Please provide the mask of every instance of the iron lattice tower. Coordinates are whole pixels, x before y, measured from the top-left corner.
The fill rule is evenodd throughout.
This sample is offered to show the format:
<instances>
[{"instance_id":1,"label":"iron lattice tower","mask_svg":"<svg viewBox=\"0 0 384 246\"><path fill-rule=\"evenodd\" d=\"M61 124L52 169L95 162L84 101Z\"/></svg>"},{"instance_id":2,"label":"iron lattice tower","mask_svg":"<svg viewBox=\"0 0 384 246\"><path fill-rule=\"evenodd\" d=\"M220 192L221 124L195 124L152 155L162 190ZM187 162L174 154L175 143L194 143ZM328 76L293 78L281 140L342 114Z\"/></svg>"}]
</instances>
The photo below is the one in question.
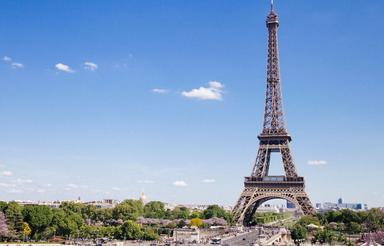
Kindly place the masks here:
<instances>
[{"instance_id":1,"label":"iron lattice tower","mask_svg":"<svg viewBox=\"0 0 384 246\"><path fill-rule=\"evenodd\" d=\"M291 154L289 143L291 142L291 137L286 130L285 123L281 87L278 48L278 29L279 25L278 16L271 5L271 10L266 20L266 25L268 29L268 50L266 91L263 127L261 134L258 137L260 142L257 157L252 171L251 176L245 177L244 188L236 205L233 210L234 217L237 222L248 226L252 221L252 217L258 207L265 201L276 198L291 201L303 214L311 214L315 211L305 191L304 178L298 176ZM285 175L281 176L268 176L271 152L280 152L281 154Z\"/></svg>"}]
</instances>

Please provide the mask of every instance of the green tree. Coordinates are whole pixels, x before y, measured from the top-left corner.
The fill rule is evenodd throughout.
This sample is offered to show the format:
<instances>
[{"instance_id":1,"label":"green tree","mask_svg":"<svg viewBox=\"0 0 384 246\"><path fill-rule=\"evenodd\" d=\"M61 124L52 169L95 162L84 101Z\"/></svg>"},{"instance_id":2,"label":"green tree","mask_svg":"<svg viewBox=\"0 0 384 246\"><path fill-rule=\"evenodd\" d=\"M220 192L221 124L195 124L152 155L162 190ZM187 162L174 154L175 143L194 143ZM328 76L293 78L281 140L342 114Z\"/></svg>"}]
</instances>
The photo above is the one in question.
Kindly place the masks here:
<instances>
[{"instance_id":1,"label":"green tree","mask_svg":"<svg viewBox=\"0 0 384 246\"><path fill-rule=\"evenodd\" d=\"M290 229L291 235L292 240L294 241L296 245L301 245L299 244L307 239L307 229L303 226L297 223Z\"/></svg>"},{"instance_id":2,"label":"green tree","mask_svg":"<svg viewBox=\"0 0 384 246\"><path fill-rule=\"evenodd\" d=\"M232 213L226 211L221 207L217 205L210 205L203 211L202 216L204 219L208 219L214 217L223 218L230 224L234 223L233 222L233 220Z\"/></svg>"},{"instance_id":3,"label":"green tree","mask_svg":"<svg viewBox=\"0 0 384 246\"><path fill-rule=\"evenodd\" d=\"M314 224L315 225L320 226L320 222L318 218L314 216L310 215L305 215L307 216L302 216L298 221L299 224L306 227L307 226L310 224Z\"/></svg>"},{"instance_id":4,"label":"green tree","mask_svg":"<svg viewBox=\"0 0 384 246\"><path fill-rule=\"evenodd\" d=\"M365 222L367 229L369 232L373 232L384 229L384 212L379 209L374 208L369 210L366 218Z\"/></svg>"},{"instance_id":5,"label":"green tree","mask_svg":"<svg viewBox=\"0 0 384 246\"><path fill-rule=\"evenodd\" d=\"M143 237L143 233L140 225L130 220L127 220L121 227L121 236L119 236L123 239L132 240L139 239Z\"/></svg>"},{"instance_id":6,"label":"green tree","mask_svg":"<svg viewBox=\"0 0 384 246\"><path fill-rule=\"evenodd\" d=\"M82 211L86 205L80 203L70 202L63 202L60 206L64 211L69 212L73 212L79 214L81 214Z\"/></svg>"},{"instance_id":7,"label":"green tree","mask_svg":"<svg viewBox=\"0 0 384 246\"><path fill-rule=\"evenodd\" d=\"M348 224L352 222L359 223L361 223L360 218L357 213L349 209L345 209L341 210L341 215L340 215L342 223Z\"/></svg>"},{"instance_id":8,"label":"green tree","mask_svg":"<svg viewBox=\"0 0 384 246\"><path fill-rule=\"evenodd\" d=\"M151 228L145 228L143 232L143 234L142 238L145 240L151 240L149 241L157 240L159 237L157 233Z\"/></svg>"},{"instance_id":9,"label":"green tree","mask_svg":"<svg viewBox=\"0 0 384 246\"><path fill-rule=\"evenodd\" d=\"M9 202L5 210L4 211L5 216L7 219L8 228L10 232L11 236L15 237L18 233L22 231L23 219L23 215L22 213L23 209L20 205L15 202Z\"/></svg>"},{"instance_id":10,"label":"green tree","mask_svg":"<svg viewBox=\"0 0 384 246\"><path fill-rule=\"evenodd\" d=\"M192 212L189 217L190 219L195 218L203 218L203 216L201 212L199 211L192 211Z\"/></svg>"},{"instance_id":11,"label":"green tree","mask_svg":"<svg viewBox=\"0 0 384 246\"><path fill-rule=\"evenodd\" d=\"M122 219L123 221L130 220L136 220L138 217L143 215L143 205L141 201L137 200L133 200L129 199L131 200L126 200L122 202L113 209L112 215L114 219L119 220L117 219Z\"/></svg>"},{"instance_id":12,"label":"green tree","mask_svg":"<svg viewBox=\"0 0 384 246\"><path fill-rule=\"evenodd\" d=\"M328 223L333 222L342 222L341 212L339 211L328 211L330 212L326 212L325 215L326 219Z\"/></svg>"},{"instance_id":13,"label":"green tree","mask_svg":"<svg viewBox=\"0 0 384 246\"><path fill-rule=\"evenodd\" d=\"M337 239L335 232L331 231L333 230L323 229L325 230L319 230L315 232L313 236L312 243L314 243L318 242L322 244L326 243L331 244Z\"/></svg>"},{"instance_id":14,"label":"green tree","mask_svg":"<svg viewBox=\"0 0 384 246\"><path fill-rule=\"evenodd\" d=\"M356 222L351 222L347 225L347 229L349 233L353 234L357 234L362 232L362 228L360 224Z\"/></svg>"},{"instance_id":15,"label":"green tree","mask_svg":"<svg viewBox=\"0 0 384 246\"><path fill-rule=\"evenodd\" d=\"M164 203L163 203L159 201L151 201L144 206L144 216L147 218L164 218L166 210L165 209Z\"/></svg>"},{"instance_id":16,"label":"green tree","mask_svg":"<svg viewBox=\"0 0 384 246\"><path fill-rule=\"evenodd\" d=\"M188 219L190 215L190 210L187 208L183 206L179 206L175 207L172 211L172 218L175 219ZM194 218L196 218L195 216Z\"/></svg>"},{"instance_id":17,"label":"green tree","mask_svg":"<svg viewBox=\"0 0 384 246\"><path fill-rule=\"evenodd\" d=\"M113 209L109 208L104 208L106 209L97 209L95 212L95 216L94 221L96 221L105 222L110 220L113 219Z\"/></svg>"},{"instance_id":18,"label":"green tree","mask_svg":"<svg viewBox=\"0 0 384 246\"><path fill-rule=\"evenodd\" d=\"M87 205L81 208L81 213L84 219L90 219L92 221L96 221L97 217L97 210L96 206L92 205Z\"/></svg>"},{"instance_id":19,"label":"green tree","mask_svg":"<svg viewBox=\"0 0 384 246\"><path fill-rule=\"evenodd\" d=\"M224 218L226 217L226 211L221 207L217 205L209 205L203 212L203 216L205 219L209 219L213 217Z\"/></svg>"},{"instance_id":20,"label":"green tree","mask_svg":"<svg viewBox=\"0 0 384 246\"><path fill-rule=\"evenodd\" d=\"M0 212L4 212L8 205L8 203L4 201L0 201Z\"/></svg>"},{"instance_id":21,"label":"green tree","mask_svg":"<svg viewBox=\"0 0 384 246\"><path fill-rule=\"evenodd\" d=\"M52 211L49 207L45 206L37 205L33 205L31 206L25 206L23 210L24 220L32 229L32 236L36 235L40 232L44 231L46 227L48 227L51 223L53 215Z\"/></svg>"},{"instance_id":22,"label":"green tree","mask_svg":"<svg viewBox=\"0 0 384 246\"><path fill-rule=\"evenodd\" d=\"M176 226L176 227L181 228L188 226L187 225L186 221L182 219L180 220L179 220Z\"/></svg>"},{"instance_id":23,"label":"green tree","mask_svg":"<svg viewBox=\"0 0 384 246\"><path fill-rule=\"evenodd\" d=\"M80 233L80 228L84 225L84 221L81 215L81 214L73 212L70 210L65 211L64 209L60 208L54 210L52 221L52 224L56 230L57 234L57 235L68 236L76 236Z\"/></svg>"}]
</instances>

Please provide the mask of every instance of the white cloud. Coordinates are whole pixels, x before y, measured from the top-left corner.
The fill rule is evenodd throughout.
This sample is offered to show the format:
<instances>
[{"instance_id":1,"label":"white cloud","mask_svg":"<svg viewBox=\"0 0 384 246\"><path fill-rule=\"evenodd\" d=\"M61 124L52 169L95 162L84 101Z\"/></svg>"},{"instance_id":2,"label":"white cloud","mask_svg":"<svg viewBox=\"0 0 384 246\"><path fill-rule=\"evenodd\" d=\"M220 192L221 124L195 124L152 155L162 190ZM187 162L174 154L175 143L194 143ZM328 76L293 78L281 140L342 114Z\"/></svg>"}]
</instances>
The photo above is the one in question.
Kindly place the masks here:
<instances>
[{"instance_id":1,"label":"white cloud","mask_svg":"<svg viewBox=\"0 0 384 246\"><path fill-rule=\"evenodd\" d=\"M173 184L174 186L179 187L183 187L187 186L187 183L184 181L174 181Z\"/></svg>"},{"instance_id":2,"label":"white cloud","mask_svg":"<svg viewBox=\"0 0 384 246\"><path fill-rule=\"evenodd\" d=\"M17 62L13 62L13 59L11 57L5 56L3 57L3 61L5 61L5 62L10 64L12 68L17 69L24 68L24 64Z\"/></svg>"},{"instance_id":3,"label":"white cloud","mask_svg":"<svg viewBox=\"0 0 384 246\"><path fill-rule=\"evenodd\" d=\"M217 81L211 81L208 83L208 87L201 87L193 89L189 91L185 91L181 92L181 95L188 98L203 100L222 100L223 96L223 90L224 86L221 82Z\"/></svg>"},{"instance_id":4,"label":"white cloud","mask_svg":"<svg viewBox=\"0 0 384 246\"><path fill-rule=\"evenodd\" d=\"M55 65L55 67L57 70L69 73L73 73L74 72L68 65L60 63L59 63Z\"/></svg>"},{"instance_id":5,"label":"white cloud","mask_svg":"<svg viewBox=\"0 0 384 246\"><path fill-rule=\"evenodd\" d=\"M12 68L16 69L20 68L24 68L24 65L21 63L16 62L12 62L11 64Z\"/></svg>"},{"instance_id":6,"label":"white cloud","mask_svg":"<svg viewBox=\"0 0 384 246\"><path fill-rule=\"evenodd\" d=\"M117 187L112 187L112 190L117 191L121 191L121 188Z\"/></svg>"},{"instance_id":7,"label":"white cloud","mask_svg":"<svg viewBox=\"0 0 384 246\"><path fill-rule=\"evenodd\" d=\"M1 171L0 175L3 176L11 176L14 174L10 171L6 170L2 171Z\"/></svg>"},{"instance_id":8,"label":"white cloud","mask_svg":"<svg viewBox=\"0 0 384 246\"><path fill-rule=\"evenodd\" d=\"M308 163L308 165L317 166L327 165L327 161L323 160L309 160Z\"/></svg>"},{"instance_id":9,"label":"white cloud","mask_svg":"<svg viewBox=\"0 0 384 246\"><path fill-rule=\"evenodd\" d=\"M24 191L20 189L9 189L5 192L10 193L18 193L16 194L20 193L23 193Z\"/></svg>"},{"instance_id":10,"label":"white cloud","mask_svg":"<svg viewBox=\"0 0 384 246\"><path fill-rule=\"evenodd\" d=\"M76 184L69 183L71 184L67 184L68 189L69 188L73 188L74 189L80 187Z\"/></svg>"},{"instance_id":11,"label":"white cloud","mask_svg":"<svg viewBox=\"0 0 384 246\"><path fill-rule=\"evenodd\" d=\"M30 183L34 182L30 179L25 179L19 178L15 180L15 183L22 184Z\"/></svg>"},{"instance_id":12,"label":"white cloud","mask_svg":"<svg viewBox=\"0 0 384 246\"><path fill-rule=\"evenodd\" d=\"M92 62L84 62L84 69L92 71L94 71L98 69L98 65Z\"/></svg>"},{"instance_id":13,"label":"white cloud","mask_svg":"<svg viewBox=\"0 0 384 246\"><path fill-rule=\"evenodd\" d=\"M204 183L213 183L217 181L214 179L205 179L201 181Z\"/></svg>"},{"instance_id":14,"label":"white cloud","mask_svg":"<svg viewBox=\"0 0 384 246\"><path fill-rule=\"evenodd\" d=\"M151 90L153 93L164 94L168 94L169 92L169 90L167 89L155 88Z\"/></svg>"},{"instance_id":15,"label":"white cloud","mask_svg":"<svg viewBox=\"0 0 384 246\"><path fill-rule=\"evenodd\" d=\"M10 183L0 183L0 187L8 188L11 187L16 187L16 184Z\"/></svg>"},{"instance_id":16,"label":"white cloud","mask_svg":"<svg viewBox=\"0 0 384 246\"><path fill-rule=\"evenodd\" d=\"M156 183L152 180L138 180L138 183L145 184L151 184Z\"/></svg>"},{"instance_id":17,"label":"white cloud","mask_svg":"<svg viewBox=\"0 0 384 246\"><path fill-rule=\"evenodd\" d=\"M12 58L7 56L4 56L3 59L3 61L7 62L11 62L12 60Z\"/></svg>"}]
</instances>

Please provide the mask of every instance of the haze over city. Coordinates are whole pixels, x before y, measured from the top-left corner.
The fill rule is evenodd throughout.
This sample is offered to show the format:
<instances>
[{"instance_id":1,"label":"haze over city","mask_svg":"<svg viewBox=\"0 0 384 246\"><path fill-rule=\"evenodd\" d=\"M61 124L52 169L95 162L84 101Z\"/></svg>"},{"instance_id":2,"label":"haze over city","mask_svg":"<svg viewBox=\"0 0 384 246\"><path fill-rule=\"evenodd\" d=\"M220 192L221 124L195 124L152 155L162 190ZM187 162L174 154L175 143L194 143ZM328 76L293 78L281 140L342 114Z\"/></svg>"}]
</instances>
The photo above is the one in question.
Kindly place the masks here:
<instances>
[{"instance_id":1,"label":"haze over city","mask_svg":"<svg viewBox=\"0 0 384 246\"><path fill-rule=\"evenodd\" d=\"M234 205L243 187L243 177L250 174L259 142L256 136L261 132L265 93L266 39L265 17L270 7L263 1L237 1L233 0L191 1L161 1L95 1L91 5L86 1L0 1L0 113L0 200L26 199L39 200L73 199L138 198L142 191L151 200L188 204L192 203ZM382 126L384 122L382 111L384 86L381 73L384 54L382 25L383 1L341 0L306 1L297 0L276 2L281 23L279 31L281 71L287 127L292 137L292 152L299 175L305 177L307 193L313 202L332 201L342 196L345 201L366 203L370 206L384 206L383 177L384 169L381 155L384 151ZM272 156L271 173L282 174L280 156Z\"/></svg>"}]
</instances>

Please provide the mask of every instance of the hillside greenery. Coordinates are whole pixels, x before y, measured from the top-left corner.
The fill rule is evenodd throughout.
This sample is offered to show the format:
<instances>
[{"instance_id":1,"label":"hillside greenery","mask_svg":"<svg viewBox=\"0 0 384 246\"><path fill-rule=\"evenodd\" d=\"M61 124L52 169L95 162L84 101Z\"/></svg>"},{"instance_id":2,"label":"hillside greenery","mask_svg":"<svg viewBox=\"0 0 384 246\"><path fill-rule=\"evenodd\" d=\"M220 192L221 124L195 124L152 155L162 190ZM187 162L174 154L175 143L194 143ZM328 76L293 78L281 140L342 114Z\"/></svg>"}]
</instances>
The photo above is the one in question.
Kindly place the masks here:
<instances>
[{"instance_id":1,"label":"hillside greenery","mask_svg":"<svg viewBox=\"0 0 384 246\"><path fill-rule=\"evenodd\" d=\"M0 202L0 241L26 241L30 240L39 241L51 241L55 239L72 239L77 238L90 239L103 238L127 240L134 239L152 240L157 239L160 233L165 233L170 234L173 228L180 227L189 226L189 219L197 218L202 220L192 220L192 223L202 227L203 219L208 219L216 217L225 219L229 223L233 222L231 214L217 205L212 205L202 211L192 211L185 207L177 207L172 210L166 209L164 203L157 201L153 201L144 205L141 201L129 199L120 203L113 208L97 208L96 206L70 202L65 202L61 204L59 208L53 208L43 205L30 205L22 206L15 202ZM150 218L161 220L169 221L170 223L163 225L142 225L137 222L139 217Z\"/></svg>"}]
</instances>

